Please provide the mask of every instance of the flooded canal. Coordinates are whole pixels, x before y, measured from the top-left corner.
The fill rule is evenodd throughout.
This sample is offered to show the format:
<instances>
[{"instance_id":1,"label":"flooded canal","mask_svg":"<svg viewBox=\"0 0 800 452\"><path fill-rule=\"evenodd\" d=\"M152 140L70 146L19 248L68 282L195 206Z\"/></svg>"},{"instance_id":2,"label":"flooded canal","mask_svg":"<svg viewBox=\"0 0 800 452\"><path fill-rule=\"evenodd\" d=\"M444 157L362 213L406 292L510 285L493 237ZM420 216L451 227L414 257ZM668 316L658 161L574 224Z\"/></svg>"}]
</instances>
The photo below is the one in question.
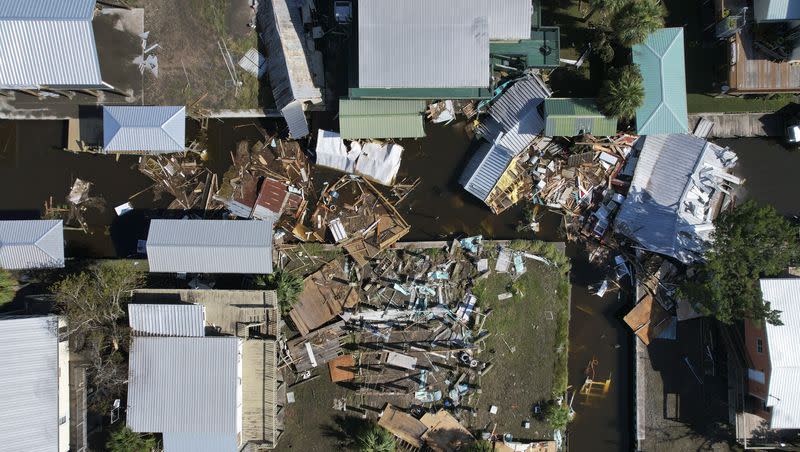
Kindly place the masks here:
<instances>
[{"instance_id":1,"label":"flooded canal","mask_svg":"<svg viewBox=\"0 0 800 452\"><path fill-rule=\"evenodd\" d=\"M106 210L89 214L87 219L92 226L91 236L79 231L66 231L69 257L125 257L135 251L136 239L145 238L149 217L162 215L169 199L154 200L151 192L145 192L132 200L136 210L121 217L115 215L113 207L128 201L128 196L150 186L151 181L135 170L137 158L69 154L61 150L65 142L66 124L60 121L46 122L0 122L0 186L6 194L0 201L0 218L40 218L45 201L52 196L56 203L62 203L75 177L94 182L93 193L106 199ZM567 251L573 261L572 318L570 332L569 384L580 388L588 362L595 360L596 379L610 378L612 382L607 396L588 400L576 397L574 407L578 416L570 426L569 443L572 451L629 450L632 444L631 357L632 337L620 319L628 300L619 300L616 292L601 298L590 295L586 286L600 282L606 270L592 267L580 246L569 245ZM425 140L405 140L401 143L406 149L399 179L421 177L422 183L399 208L413 227L406 240L439 240L454 236L479 234L496 239L531 238L530 233L519 233L516 228L521 217L521 208L513 209L499 216L492 215L486 206L459 187L458 178L471 152L471 142L464 132L464 122L448 126L428 126ZM771 203L784 214L800 214L800 200L792 189L800 162L800 152L791 153L775 143L759 139L720 140L721 144L731 146L740 156L740 174L748 180L745 194L759 201ZM210 152L209 167L220 176L230 164L229 153L240 139L256 140L262 138L250 119L224 122L211 121L208 137ZM560 217L548 214L542 221L541 240L564 240L559 231ZM317 187L336 176L326 171L316 176ZM273 123L260 120L260 126L272 129Z\"/></svg>"}]
</instances>

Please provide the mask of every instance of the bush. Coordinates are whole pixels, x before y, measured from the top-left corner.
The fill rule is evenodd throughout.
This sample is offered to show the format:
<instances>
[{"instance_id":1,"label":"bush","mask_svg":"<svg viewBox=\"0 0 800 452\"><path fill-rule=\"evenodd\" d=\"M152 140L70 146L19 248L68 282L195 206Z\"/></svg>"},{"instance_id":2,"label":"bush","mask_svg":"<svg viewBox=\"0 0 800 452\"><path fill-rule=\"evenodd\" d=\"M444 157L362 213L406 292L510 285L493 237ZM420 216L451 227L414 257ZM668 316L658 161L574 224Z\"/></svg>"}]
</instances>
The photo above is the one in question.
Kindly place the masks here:
<instances>
[{"instance_id":1,"label":"bush","mask_svg":"<svg viewBox=\"0 0 800 452\"><path fill-rule=\"evenodd\" d=\"M545 418L549 425L555 430L564 430L570 421L570 411L565 402L560 403L562 404L554 403L549 404L545 412Z\"/></svg>"},{"instance_id":2,"label":"bush","mask_svg":"<svg viewBox=\"0 0 800 452\"><path fill-rule=\"evenodd\" d=\"M18 282L15 276L10 272L6 270L0 270L0 307L1 307L13 301L19 288Z\"/></svg>"},{"instance_id":3,"label":"bush","mask_svg":"<svg viewBox=\"0 0 800 452\"><path fill-rule=\"evenodd\" d=\"M132 431L126 426L123 423L120 428L111 433L110 437L106 445L107 449L111 452L149 452L156 448L157 442L153 436L149 435L142 435Z\"/></svg>"}]
</instances>

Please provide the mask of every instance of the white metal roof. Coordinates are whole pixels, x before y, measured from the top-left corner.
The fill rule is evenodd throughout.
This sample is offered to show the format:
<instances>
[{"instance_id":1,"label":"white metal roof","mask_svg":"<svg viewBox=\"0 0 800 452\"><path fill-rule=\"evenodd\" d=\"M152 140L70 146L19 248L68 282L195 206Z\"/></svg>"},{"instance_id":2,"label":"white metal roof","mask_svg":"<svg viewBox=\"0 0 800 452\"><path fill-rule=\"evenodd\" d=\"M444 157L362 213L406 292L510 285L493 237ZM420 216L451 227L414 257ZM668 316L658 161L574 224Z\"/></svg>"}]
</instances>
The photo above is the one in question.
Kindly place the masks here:
<instances>
[{"instance_id":1,"label":"white metal roof","mask_svg":"<svg viewBox=\"0 0 800 452\"><path fill-rule=\"evenodd\" d=\"M361 154L355 164L355 172L360 175L383 185L389 186L393 185L401 164L402 156L404 148L396 143L389 143L383 146L376 143L367 143L363 145Z\"/></svg>"},{"instance_id":2,"label":"white metal roof","mask_svg":"<svg viewBox=\"0 0 800 452\"><path fill-rule=\"evenodd\" d=\"M315 165L331 168L348 173L353 173L355 169L355 163L361 153L361 148L357 141L352 142L350 151L344 143L339 133L319 129L318 132L315 152L316 156Z\"/></svg>"},{"instance_id":3,"label":"white metal roof","mask_svg":"<svg viewBox=\"0 0 800 452\"><path fill-rule=\"evenodd\" d=\"M64 250L63 225L61 220L13 220L11 221L0 221L0 267L6 269L56 268L64 266Z\"/></svg>"},{"instance_id":4,"label":"white metal roof","mask_svg":"<svg viewBox=\"0 0 800 452\"><path fill-rule=\"evenodd\" d=\"M127 412L127 424L135 432L146 432L224 434L235 437L237 433L237 389L241 375L241 339L231 336L209 337L149 337L133 336L130 349Z\"/></svg>"},{"instance_id":5,"label":"white metal roof","mask_svg":"<svg viewBox=\"0 0 800 452\"><path fill-rule=\"evenodd\" d=\"M530 0L485 0L484 7L489 20L489 36L492 41L517 41L530 38L531 34L533 7L533 2Z\"/></svg>"},{"instance_id":6,"label":"white metal roof","mask_svg":"<svg viewBox=\"0 0 800 452\"><path fill-rule=\"evenodd\" d=\"M187 433L181 432L170 432L163 434L163 442L164 452L238 452L239 450L235 436L227 434L210 434L194 432Z\"/></svg>"},{"instance_id":7,"label":"white metal roof","mask_svg":"<svg viewBox=\"0 0 800 452\"><path fill-rule=\"evenodd\" d=\"M800 278L786 278L784 279L761 279L760 284L764 301L770 303L770 307L781 312L780 317L783 325L778 326L767 323L766 332L771 369L769 384L769 395L765 404L772 407L771 427L778 429L800 429L800 388L798 384L800 377L800 330Z\"/></svg>"},{"instance_id":8,"label":"white metal roof","mask_svg":"<svg viewBox=\"0 0 800 452\"><path fill-rule=\"evenodd\" d=\"M139 151L149 153L180 152L185 150L185 107L179 106L104 106L103 111L103 121L104 151Z\"/></svg>"},{"instance_id":9,"label":"white metal roof","mask_svg":"<svg viewBox=\"0 0 800 452\"><path fill-rule=\"evenodd\" d=\"M14 451L58 451L58 417L59 413L58 398L58 357L57 316L40 317L0 318L0 356L2 360L0 367L0 398L4 407L0 410L0 442L3 450Z\"/></svg>"},{"instance_id":10,"label":"white metal roof","mask_svg":"<svg viewBox=\"0 0 800 452\"><path fill-rule=\"evenodd\" d=\"M220 273L267 274L272 272L272 250L273 222L268 220L153 220L150 224L146 248L150 272L184 273Z\"/></svg>"},{"instance_id":11,"label":"white metal roof","mask_svg":"<svg viewBox=\"0 0 800 452\"><path fill-rule=\"evenodd\" d=\"M177 336L200 337L205 335L205 308L198 304L132 304L128 305L130 327L135 334L161 336Z\"/></svg>"},{"instance_id":12,"label":"white metal roof","mask_svg":"<svg viewBox=\"0 0 800 452\"><path fill-rule=\"evenodd\" d=\"M489 24L483 0L407 0L401 1L361 0L358 6L359 86L363 88L441 88L488 87L490 80L489 45Z\"/></svg>"},{"instance_id":13,"label":"white metal roof","mask_svg":"<svg viewBox=\"0 0 800 452\"><path fill-rule=\"evenodd\" d=\"M34 89L45 86L57 88L84 87L98 88L103 86L92 25L95 0L40 0L34 1L0 0L0 89Z\"/></svg>"}]
</instances>

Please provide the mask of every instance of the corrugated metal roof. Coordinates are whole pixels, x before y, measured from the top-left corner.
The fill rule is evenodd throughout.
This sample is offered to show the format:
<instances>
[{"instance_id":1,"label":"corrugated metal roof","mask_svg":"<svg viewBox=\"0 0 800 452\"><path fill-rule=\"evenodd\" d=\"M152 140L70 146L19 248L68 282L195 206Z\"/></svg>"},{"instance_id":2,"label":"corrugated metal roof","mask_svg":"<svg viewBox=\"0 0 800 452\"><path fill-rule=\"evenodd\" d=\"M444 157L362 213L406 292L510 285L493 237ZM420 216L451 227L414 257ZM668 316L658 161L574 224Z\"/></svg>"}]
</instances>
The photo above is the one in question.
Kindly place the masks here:
<instances>
[{"instance_id":1,"label":"corrugated metal roof","mask_svg":"<svg viewBox=\"0 0 800 452\"><path fill-rule=\"evenodd\" d=\"M0 221L0 267L6 269L58 268L64 266L64 251L63 224L61 220L15 220L13 221Z\"/></svg>"},{"instance_id":2,"label":"corrugated metal roof","mask_svg":"<svg viewBox=\"0 0 800 452\"><path fill-rule=\"evenodd\" d=\"M695 218L689 211L686 198L700 172L711 168L722 169L723 165L719 157L726 149L692 135L683 134L643 136L636 144L634 152L639 155L629 193L615 220L615 227L617 231L635 240L644 248L653 252L671 256L687 264L699 259L705 248L704 242L713 227L711 222ZM707 232L700 234L695 228L700 225L709 226Z\"/></svg>"},{"instance_id":3,"label":"corrugated metal roof","mask_svg":"<svg viewBox=\"0 0 800 452\"><path fill-rule=\"evenodd\" d=\"M306 116L304 111L302 102L296 100L291 102L281 109L281 113L287 123L290 137L296 139L301 138L309 134L309 128Z\"/></svg>"},{"instance_id":4,"label":"corrugated metal roof","mask_svg":"<svg viewBox=\"0 0 800 452\"><path fill-rule=\"evenodd\" d=\"M351 149L349 150L338 133L319 129L315 151L316 157L315 162L317 166L322 166L353 174L355 170L355 163L361 153L361 145L357 142L351 143Z\"/></svg>"},{"instance_id":5,"label":"corrugated metal roof","mask_svg":"<svg viewBox=\"0 0 800 452\"><path fill-rule=\"evenodd\" d=\"M780 317L783 325L777 326L766 323L767 346L771 368L769 383L769 396L765 404L772 407L771 427L778 429L800 429L800 389L797 384L800 379L800 356L797 352L800 347L800 298L800 278L760 279L760 286L764 301L770 303L770 308L781 311Z\"/></svg>"},{"instance_id":6,"label":"corrugated metal roof","mask_svg":"<svg viewBox=\"0 0 800 452\"><path fill-rule=\"evenodd\" d=\"M294 101L303 101L320 102L322 97L320 89L315 85L314 76L310 62L315 58L307 47L301 14L299 7L289 7L286 0L265 0L265 8L259 8L259 19L264 29L262 39L268 49L267 68L269 80L277 107L281 110Z\"/></svg>"},{"instance_id":7,"label":"corrugated metal roof","mask_svg":"<svg viewBox=\"0 0 800 452\"><path fill-rule=\"evenodd\" d=\"M489 44L489 25L482 0L410 0L389 2L382 0L361 0L358 5L359 84L361 88L433 88L488 87L490 83Z\"/></svg>"},{"instance_id":8,"label":"corrugated metal roof","mask_svg":"<svg viewBox=\"0 0 800 452\"><path fill-rule=\"evenodd\" d=\"M148 153L160 153L185 151L185 126L186 120L185 107L179 106L103 106L103 119L104 151L140 151Z\"/></svg>"},{"instance_id":9,"label":"corrugated metal roof","mask_svg":"<svg viewBox=\"0 0 800 452\"><path fill-rule=\"evenodd\" d=\"M541 79L535 75L529 75L517 81L494 101L489 110L489 115L478 127L478 132L488 141L493 142L503 133L503 146L516 153L524 151L537 136L541 134L544 127L544 122L539 110L539 105L552 94Z\"/></svg>"},{"instance_id":10,"label":"corrugated metal roof","mask_svg":"<svg viewBox=\"0 0 800 452\"><path fill-rule=\"evenodd\" d=\"M72 88L76 87L99 88L103 86L95 43L90 13L86 18L65 20L52 18L44 19L33 18L19 19L0 17L0 89L35 89L45 86L57 88ZM31 10L30 13L46 11L45 17L56 16L58 12L63 12L67 18L81 15L81 2L73 8L59 7ZM21 8L12 8L13 12L24 13L25 6ZM24 5L29 2L10 2ZM0 6L0 10L6 6L6 2ZM63 3L48 1L48 4Z\"/></svg>"},{"instance_id":11,"label":"corrugated metal roof","mask_svg":"<svg viewBox=\"0 0 800 452\"><path fill-rule=\"evenodd\" d=\"M272 250L273 222L266 220L151 220L147 243L147 254L150 271L157 272L267 274L272 272Z\"/></svg>"},{"instance_id":12,"label":"corrugated metal roof","mask_svg":"<svg viewBox=\"0 0 800 452\"><path fill-rule=\"evenodd\" d=\"M161 336L179 336L200 337L205 335L205 310L203 306L198 304L136 304L132 303L128 305L129 321L130 327L135 334Z\"/></svg>"},{"instance_id":13,"label":"corrugated metal roof","mask_svg":"<svg viewBox=\"0 0 800 452\"><path fill-rule=\"evenodd\" d=\"M664 28L651 33L644 43L632 47L633 62L640 66L645 94L644 103L636 112L636 123L639 135L650 135L680 133L688 133L688 114L686 96L686 83L684 53L684 34L682 28Z\"/></svg>"},{"instance_id":14,"label":"corrugated metal roof","mask_svg":"<svg viewBox=\"0 0 800 452\"><path fill-rule=\"evenodd\" d=\"M617 119L604 116L598 109L595 99L579 98L551 98L544 101L545 122L545 136L573 136L588 133L598 136L611 136L617 133Z\"/></svg>"},{"instance_id":15,"label":"corrugated metal roof","mask_svg":"<svg viewBox=\"0 0 800 452\"><path fill-rule=\"evenodd\" d=\"M489 19L489 36L490 40L503 41L512 41L525 39L529 37L532 24L532 17L533 13L532 0L489 0L484 2L484 7Z\"/></svg>"},{"instance_id":16,"label":"corrugated metal roof","mask_svg":"<svg viewBox=\"0 0 800 452\"><path fill-rule=\"evenodd\" d=\"M148 337L132 336L130 346L127 409L127 424L133 431L142 432L225 434L235 438L237 431L237 403L241 374L241 339L233 336L205 337Z\"/></svg>"},{"instance_id":17,"label":"corrugated metal roof","mask_svg":"<svg viewBox=\"0 0 800 452\"><path fill-rule=\"evenodd\" d=\"M493 90L487 87L475 88L467 88L463 87L461 88L349 88L348 92L350 98L370 99L418 99L422 100L443 99L487 99L491 98L493 94Z\"/></svg>"},{"instance_id":18,"label":"corrugated metal roof","mask_svg":"<svg viewBox=\"0 0 800 452\"><path fill-rule=\"evenodd\" d=\"M341 136L345 139L400 138L416 138L425 136L422 113L426 107L424 101L412 100L376 100L366 99L360 100L340 99L339 114Z\"/></svg>"},{"instance_id":19,"label":"corrugated metal roof","mask_svg":"<svg viewBox=\"0 0 800 452\"><path fill-rule=\"evenodd\" d=\"M236 437L231 435L222 435L208 434L200 432L192 432L188 433L180 432L163 433L163 447L164 452L239 452L239 448L237 444Z\"/></svg>"},{"instance_id":20,"label":"corrugated metal roof","mask_svg":"<svg viewBox=\"0 0 800 452\"><path fill-rule=\"evenodd\" d=\"M491 144L487 142L482 142L480 146L468 163L461 177L459 182L467 191L483 201L488 197L491 191L509 165L516 153L497 144Z\"/></svg>"},{"instance_id":21,"label":"corrugated metal roof","mask_svg":"<svg viewBox=\"0 0 800 452\"><path fill-rule=\"evenodd\" d=\"M796 20L800 19L800 1L794 0L754 0L754 14L756 22L783 21Z\"/></svg>"},{"instance_id":22,"label":"corrugated metal roof","mask_svg":"<svg viewBox=\"0 0 800 452\"><path fill-rule=\"evenodd\" d=\"M54 20L92 20L95 5L95 0L29 0L25 1L15 0L0 0L0 20L6 19L25 20L45 19Z\"/></svg>"},{"instance_id":23,"label":"corrugated metal roof","mask_svg":"<svg viewBox=\"0 0 800 452\"><path fill-rule=\"evenodd\" d=\"M0 443L5 451L57 451L59 446L58 427L59 406L58 381L59 364L58 359L58 339L54 333L57 329L57 316L45 316L43 317L0 317L0 354L2 361L0 368L0 399L3 403L3 408L0 412Z\"/></svg>"}]
</instances>

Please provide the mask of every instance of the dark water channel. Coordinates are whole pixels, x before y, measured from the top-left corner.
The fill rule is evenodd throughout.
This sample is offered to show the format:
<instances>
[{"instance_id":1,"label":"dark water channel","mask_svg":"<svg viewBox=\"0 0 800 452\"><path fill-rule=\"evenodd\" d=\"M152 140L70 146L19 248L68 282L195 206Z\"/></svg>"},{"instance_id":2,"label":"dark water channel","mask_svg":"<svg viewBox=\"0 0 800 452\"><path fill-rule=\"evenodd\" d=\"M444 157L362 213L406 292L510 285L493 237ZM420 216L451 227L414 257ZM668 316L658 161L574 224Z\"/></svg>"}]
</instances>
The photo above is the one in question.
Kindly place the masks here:
<instances>
[{"instance_id":1,"label":"dark water channel","mask_svg":"<svg viewBox=\"0 0 800 452\"><path fill-rule=\"evenodd\" d=\"M0 122L0 186L5 195L0 200L0 219L39 218L45 201L52 195L57 204L63 201L75 177L94 182L94 193L106 199L106 211L90 214L87 219L93 225L91 236L79 231L66 231L69 257L125 257L134 251L137 238L145 238L149 218L169 214L163 211L170 199L154 200L152 193L146 192L133 200L135 211L118 218L112 208L127 201L130 195L148 187L152 183L135 169L136 157L76 155L62 151L66 137L66 123L58 121ZM592 267L581 247L569 245L567 251L573 261L572 319L570 328L569 383L579 388L585 377L584 371L589 361L595 358L597 379L611 378L610 392L604 397L587 400L576 397L574 407L578 415L570 427L569 440L571 451L629 450L632 443L631 336L620 318L628 300L619 300L616 292L601 298L590 295L586 287L603 279L606 270ZM497 239L530 238L530 233L520 233L515 229L521 217L521 208L512 209L499 216L492 215L482 203L461 189L457 180L471 152L471 143L462 123L448 126L428 126L425 140L403 140L405 151L400 177L422 178L422 183L399 208L413 228L405 240L440 240L457 236L480 234ZM748 179L746 194L760 201L773 203L783 214L800 214L800 198L793 189L800 164L800 153L791 153L768 140L721 140L740 154L740 173ZM208 137L210 159L207 165L220 176L230 164L229 153L240 139L256 140L261 137L250 119L224 122L211 121ZM542 220L538 238L551 241L564 240L559 231L560 217L548 214ZM317 187L336 175L323 172L316 176ZM260 121L262 126L271 129L275 126L270 121Z\"/></svg>"}]
</instances>

